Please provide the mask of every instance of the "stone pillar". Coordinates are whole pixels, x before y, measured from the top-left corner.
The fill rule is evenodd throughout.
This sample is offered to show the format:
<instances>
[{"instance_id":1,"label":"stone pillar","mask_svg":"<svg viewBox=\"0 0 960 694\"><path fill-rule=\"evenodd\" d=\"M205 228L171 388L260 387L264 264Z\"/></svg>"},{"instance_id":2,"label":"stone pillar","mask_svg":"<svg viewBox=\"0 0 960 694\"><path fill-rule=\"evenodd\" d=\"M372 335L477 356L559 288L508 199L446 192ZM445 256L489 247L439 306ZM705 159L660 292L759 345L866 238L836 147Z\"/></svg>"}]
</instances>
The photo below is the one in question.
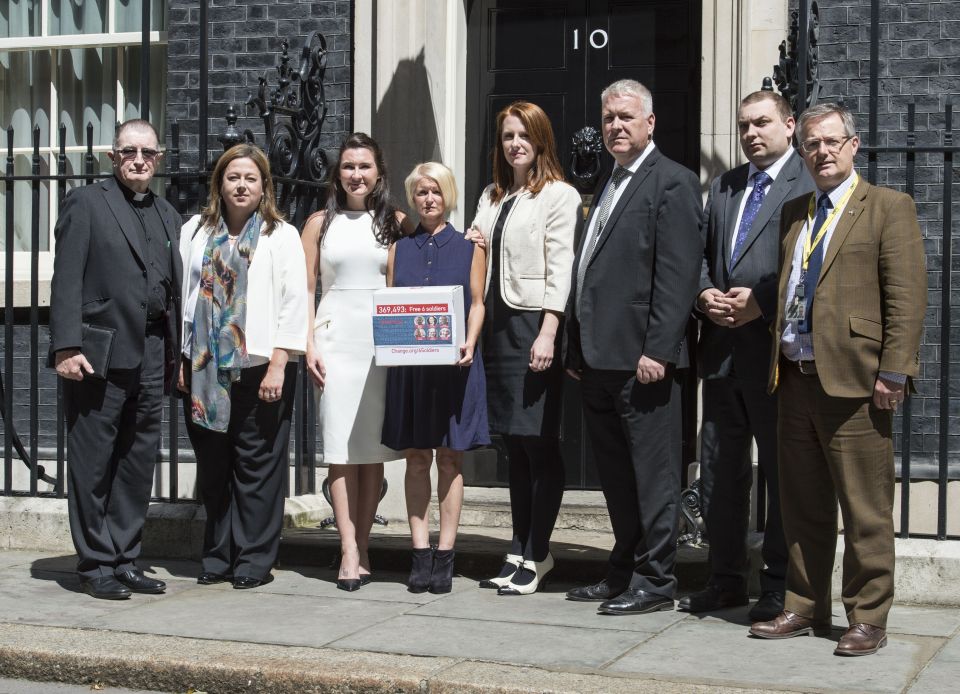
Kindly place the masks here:
<instances>
[{"instance_id":1,"label":"stone pillar","mask_svg":"<svg viewBox=\"0 0 960 694\"><path fill-rule=\"evenodd\" d=\"M354 128L370 133L384 148L394 200L405 208L403 181L415 164L428 160L440 161L452 169L458 182L464 181L465 108L466 96L466 16L462 0L394 0L386 2L355 0L355 19ZM472 217L472 208L465 216L462 204L450 219L461 229L464 219Z\"/></svg>"},{"instance_id":2,"label":"stone pillar","mask_svg":"<svg viewBox=\"0 0 960 694\"><path fill-rule=\"evenodd\" d=\"M779 60L778 45L788 35L788 0L717 0L713 2L704 2L702 7L703 63L701 89L701 179L706 186L714 176L744 161L737 139L736 110L742 96L759 89L765 76L772 76L773 67Z\"/></svg>"}]
</instances>

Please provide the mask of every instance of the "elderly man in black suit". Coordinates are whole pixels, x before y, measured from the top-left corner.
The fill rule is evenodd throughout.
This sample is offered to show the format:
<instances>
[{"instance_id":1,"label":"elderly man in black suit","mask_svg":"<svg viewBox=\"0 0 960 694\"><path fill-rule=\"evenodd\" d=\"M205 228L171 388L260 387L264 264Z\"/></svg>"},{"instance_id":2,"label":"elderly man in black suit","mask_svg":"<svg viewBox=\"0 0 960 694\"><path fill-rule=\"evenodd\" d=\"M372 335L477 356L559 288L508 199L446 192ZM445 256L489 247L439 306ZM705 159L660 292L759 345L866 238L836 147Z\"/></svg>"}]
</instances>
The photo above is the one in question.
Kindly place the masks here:
<instances>
[{"instance_id":1,"label":"elderly man in black suit","mask_svg":"<svg viewBox=\"0 0 960 694\"><path fill-rule=\"evenodd\" d=\"M145 120L132 120L121 124L109 155L113 163L113 177L74 191L65 199L55 231L56 251L51 291L50 344L49 362L65 380L64 398L68 432L68 501L71 532L78 556L78 572L83 590L97 599L125 599L133 592L161 593L166 584L146 576L136 567L160 439L163 401L175 378L174 359L179 352L181 263L176 240L181 218L172 206L148 190L161 155L156 130ZM112 350L105 350L85 337L92 327L114 330ZM95 348L99 357L110 354L104 379L95 376Z\"/></svg>"},{"instance_id":2,"label":"elderly man in black suit","mask_svg":"<svg viewBox=\"0 0 960 694\"><path fill-rule=\"evenodd\" d=\"M607 575L602 582L568 591L568 600L600 601L599 612L607 614L636 614L672 609L677 582L674 575L681 468L680 376L689 363L684 335L697 289L702 252L700 187L696 175L661 154L652 141L655 119L650 91L637 81L623 79L608 86L601 95L604 144L616 161L612 173L600 185L574 266L574 283L568 314L567 372L581 380L584 414L615 537Z\"/></svg>"},{"instance_id":3,"label":"elderly man in black suit","mask_svg":"<svg viewBox=\"0 0 960 694\"><path fill-rule=\"evenodd\" d=\"M722 174L712 182L705 212L705 245L697 307L704 319L697 353L699 374L703 380L703 410L700 463L704 512L710 544L711 574L705 589L680 599L678 609L695 613L748 604L747 577L748 567L747 538L752 477L751 442L756 439L759 465L766 480L768 502L762 553L764 565L760 573L760 598L748 613L753 622L773 619L783 608L787 555L780 512L776 446L777 400L765 391L769 365L770 323L776 313L780 211L785 201L811 192L813 183L792 143L795 121L788 101L770 90L748 94L740 103L737 116L740 146L749 162Z\"/></svg>"}]
</instances>

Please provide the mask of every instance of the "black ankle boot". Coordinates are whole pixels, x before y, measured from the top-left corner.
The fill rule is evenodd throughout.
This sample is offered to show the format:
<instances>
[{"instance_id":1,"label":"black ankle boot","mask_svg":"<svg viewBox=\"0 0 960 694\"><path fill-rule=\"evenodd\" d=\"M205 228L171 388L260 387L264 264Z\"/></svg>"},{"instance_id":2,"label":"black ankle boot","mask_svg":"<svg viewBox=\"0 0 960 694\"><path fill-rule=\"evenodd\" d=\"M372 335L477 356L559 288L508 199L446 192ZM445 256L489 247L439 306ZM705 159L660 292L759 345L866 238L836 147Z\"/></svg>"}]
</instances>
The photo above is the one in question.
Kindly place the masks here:
<instances>
[{"instance_id":1,"label":"black ankle boot","mask_svg":"<svg viewBox=\"0 0 960 694\"><path fill-rule=\"evenodd\" d=\"M433 563L434 549L431 547L419 549L414 547L412 557L412 566L408 581L408 591L412 593L421 593L426 591L430 586Z\"/></svg>"},{"instance_id":2,"label":"black ankle boot","mask_svg":"<svg viewBox=\"0 0 960 694\"><path fill-rule=\"evenodd\" d=\"M454 567L455 550L438 550L434 553L432 573L430 577L429 591L434 594L443 593L449 593L452 588L452 582Z\"/></svg>"}]
</instances>

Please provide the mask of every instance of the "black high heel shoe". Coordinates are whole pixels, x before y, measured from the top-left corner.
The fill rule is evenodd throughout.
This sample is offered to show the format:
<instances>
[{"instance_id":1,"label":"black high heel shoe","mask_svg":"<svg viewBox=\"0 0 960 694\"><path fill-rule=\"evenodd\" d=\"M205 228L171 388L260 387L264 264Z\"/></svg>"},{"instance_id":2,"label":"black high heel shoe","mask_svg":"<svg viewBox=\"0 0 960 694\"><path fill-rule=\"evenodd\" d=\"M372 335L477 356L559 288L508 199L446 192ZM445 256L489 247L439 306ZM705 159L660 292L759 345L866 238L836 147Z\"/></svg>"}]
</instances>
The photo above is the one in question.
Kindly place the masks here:
<instances>
[{"instance_id":1,"label":"black high heel shoe","mask_svg":"<svg viewBox=\"0 0 960 694\"><path fill-rule=\"evenodd\" d=\"M350 592L356 591L363 585L362 580L358 578L359 579L337 579L336 585L338 589Z\"/></svg>"},{"instance_id":2,"label":"black high heel shoe","mask_svg":"<svg viewBox=\"0 0 960 694\"><path fill-rule=\"evenodd\" d=\"M437 549L434 554L434 558L432 572L430 578L429 591L434 594L449 593L452 589L452 580L454 568L454 564L455 550L451 549L447 550L441 550Z\"/></svg>"},{"instance_id":3,"label":"black high heel shoe","mask_svg":"<svg viewBox=\"0 0 960 694\"><path fill-rule=\"evenodd\" d=\"M427 548L414 548L412 554L412 565L407 584L409 593L421 593L427 591L431 583L431 576L434 560L434 550L431 546Z\"/></svg>"}]
</instances>

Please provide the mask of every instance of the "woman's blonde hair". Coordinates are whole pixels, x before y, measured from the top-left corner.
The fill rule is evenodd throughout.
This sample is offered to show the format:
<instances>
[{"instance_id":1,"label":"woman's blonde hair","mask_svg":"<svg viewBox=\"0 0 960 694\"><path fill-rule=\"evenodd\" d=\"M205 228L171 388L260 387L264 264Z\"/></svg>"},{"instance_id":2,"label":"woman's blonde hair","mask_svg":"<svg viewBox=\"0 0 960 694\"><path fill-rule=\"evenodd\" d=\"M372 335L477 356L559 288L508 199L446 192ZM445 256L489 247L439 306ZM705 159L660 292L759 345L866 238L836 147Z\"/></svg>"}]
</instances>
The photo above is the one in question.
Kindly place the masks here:
<instances>
[{"instance_id":1,"label":"woman's blonde hair","mask_svg":"<svg viewBox=\"0 0 960 694\"><path fill-rule=\"evenodd\" d=\"M408 204L415 211L414 193L417 183L423 178L428 178L434 180L440 189L444 202L444 206L447 213L455 209L458 201L458 191L454 175L449 168L439 162L426 162L417 164L405 180L405 187Z\"/></svg>"},{"instance_id":2,"label":"woman's blonde hair","mask_svg":"<svg viewBox=\"0 0 960 694\"><path fill-rule=\"evenodd\" d=\"M259 170L262 181L262 196L259 208L265 226L263 233L269 235L278 224L285 220L284 216L277 207L275 194L269 162L263 150L253 144L242 143L234 146L223 153L218 160L211 175L208 201L201 213L201 226L210 229L216 228L222 215L222 200L221 189L226 168L233 161L246 158L254 162Z\"/></svg>"}]
</instances>

